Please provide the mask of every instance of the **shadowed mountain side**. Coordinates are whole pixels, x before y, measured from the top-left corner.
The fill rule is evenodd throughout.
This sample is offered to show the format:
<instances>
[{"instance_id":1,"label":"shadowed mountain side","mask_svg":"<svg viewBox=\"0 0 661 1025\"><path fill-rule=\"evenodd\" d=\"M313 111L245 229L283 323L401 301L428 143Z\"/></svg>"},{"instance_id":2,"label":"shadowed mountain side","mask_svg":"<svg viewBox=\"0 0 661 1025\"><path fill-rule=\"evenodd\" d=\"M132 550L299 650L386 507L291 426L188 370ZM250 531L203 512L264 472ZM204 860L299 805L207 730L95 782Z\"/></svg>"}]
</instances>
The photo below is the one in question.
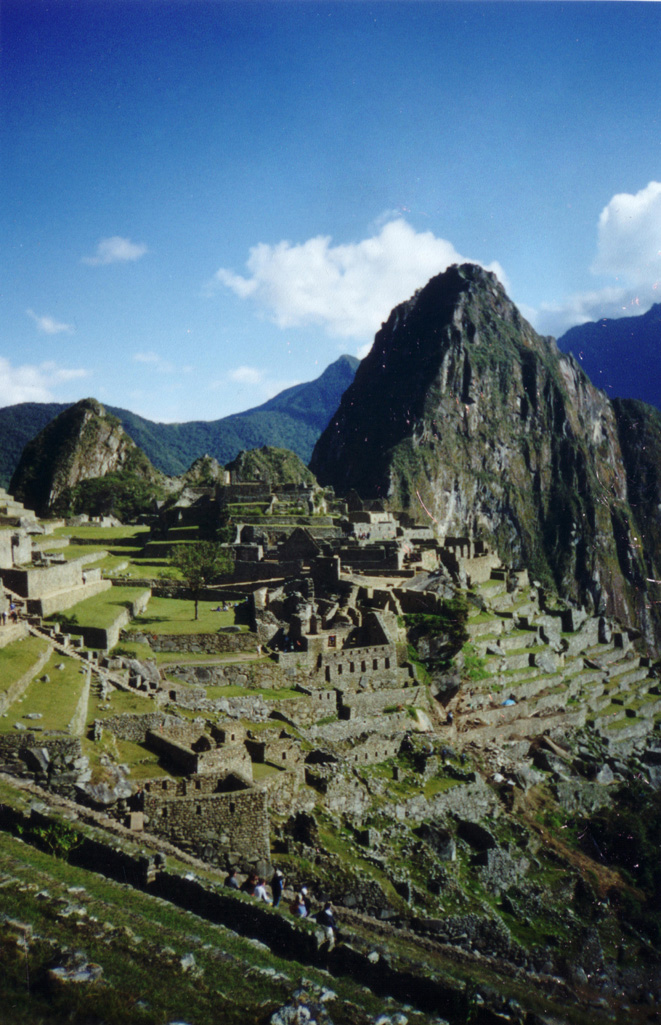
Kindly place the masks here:
<instances>
[{"instance_id":1,"label":"shadowed mountain side","mask_svg":"<svg viewBox=\"0 0 661 1025\"><path fill-rule=\"evenodd\" d=\"M307 464L316 440L337 408L342 394L351 382L359 362L355 357L344 355L328 367L316 380L288 388L260 406L214 421L195 421L180 423L156 423L119 407L106 406L107 411L119 419L127 433L146 454L157 468L170 475L184 473L194 460L207 453L223 464L234 458L240 451L270 445L292 450ZM33 438L56 416L73 404L45 403L23 403L0 409L0 486L7 486L18 463L25 444Z\"/></svg>"},{"instance_id":2,"label":"shadowed mountain side","mask_svg":"<svg viewBox=\"0 0 661 1025\"><path fill-rule=\"evenodd\" d=\"M517 565L526 565L538 579L595 609L608 610L646 630L651 642L654 631L639 589L646 572L634 539L639 535L627 499L627 479L613 407L604 394L594 387L573 358L561 355L552 340L540 337L522 317L493 274L473 265L461 265L435 277L409 301L395 308L380 331L332 420L315 447L310 467L322 485L331 484L342 495L352 489L435 521L440 534L483 535L493 539L502 555Z\"/></svg>"},{"instance_id":3,"label":"shadowed mountain side","mask_svg":"<svg viewBox=\"0 0 661 1025\"><path fill-rule=\"evenodd\" d=\"M602 320L575 326L558 339L558 347L565 353L571 352L594 383L606 391L610 398L618 397L636 399L661 409L661 304L655 304L643 315Z\"/></svg>"}]
</instances>

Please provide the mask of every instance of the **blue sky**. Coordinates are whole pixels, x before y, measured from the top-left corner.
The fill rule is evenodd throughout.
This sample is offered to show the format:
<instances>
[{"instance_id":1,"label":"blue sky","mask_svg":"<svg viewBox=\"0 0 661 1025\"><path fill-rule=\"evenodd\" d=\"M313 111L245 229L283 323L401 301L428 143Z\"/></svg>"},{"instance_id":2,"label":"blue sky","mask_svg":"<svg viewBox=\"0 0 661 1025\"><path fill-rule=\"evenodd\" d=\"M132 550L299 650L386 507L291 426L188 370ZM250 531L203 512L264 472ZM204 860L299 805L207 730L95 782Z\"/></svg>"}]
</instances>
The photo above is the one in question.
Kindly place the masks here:
<instances>
[{"instance_id":1,"label":"blue sky","mask_svg":"<svg viewBox=\"0 0 661 1025\"><path fill-rule=\"evenodd\" d=\"M214 419L258 404L293 382L313 379L342 352L363 354L392 307L453 261L470 259L497 270L513 299L540 331L557 335L582 320L644 312L656 300L661 270L661 82L658 59L661 5L654 3L251 2L190 0L2 0L0 19L1 294L0 404L95 397L157 420Z\"/></svg>"}]
</instances>

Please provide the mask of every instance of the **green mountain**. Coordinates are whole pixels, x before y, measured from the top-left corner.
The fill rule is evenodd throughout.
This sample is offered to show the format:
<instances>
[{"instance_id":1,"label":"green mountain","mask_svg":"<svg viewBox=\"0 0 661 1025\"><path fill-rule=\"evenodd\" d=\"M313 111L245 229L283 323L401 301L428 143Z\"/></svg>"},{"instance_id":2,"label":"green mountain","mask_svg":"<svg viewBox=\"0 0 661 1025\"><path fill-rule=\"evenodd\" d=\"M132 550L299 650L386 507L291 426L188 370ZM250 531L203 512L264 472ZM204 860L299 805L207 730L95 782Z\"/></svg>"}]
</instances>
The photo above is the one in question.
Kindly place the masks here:
<instances>
[{"instance_id":1,"label":"green mountain","mask_svg":"<svg viewBox=\"0 0 661 1025\"><path fill-rule=\"evenodd\" d=\"M394 309L359 369L338 410L315 447L310 466L321 485L330 484L343 495L351 489L412 512L419 519L435 523L440 534L484 536L514 565L524 566L549 587L600 612L608 612L643 629L651 647L661 645L661 618L647 591L646 577L657 577L658 549L645 545L644 519L655 502L646 495L638 498L635 514L629 503L632 449L637 459L635 475L654 463L656 444L645 451L631 443L631 417L655 439L658 433L643 405L619 421L607 396L593 386L574 358L562 355L552 340L540 337L522 317L493 274L473 265L461 265L435 277L410 300Z\"/></svg>"},{"instance_id":2,"label":"green mountain","mask_svg":"<svg viewBox=\"0 0 661 1025\"><path fill-rule=\"evenodd\" d=\"M124 429L157 468L170 475L178 475L186 471L195 459L208 453L224 465L241 451L269 445L292 450L307 464L317 438L337 408L342 395L353 379L359 362L355 357L344 355L329 366L316 380L286 389L260 406L214 421L194 421L182 423L155 423L120 407L106 406L107 411L119 419ZM45 403L23 403L0 409L0 486L7 486L18 463L25 444L33 438L56 416L71 404Z\"/></svg>"},{"instance_id":3,"label":"green mountain","mask_svg":"<svg viewBox=\"0 0 661 1025\"><path fill-rule=\"evenodd\" d=\"M110 414L95 399L84 399L62 412L26 445L10 483L10 491L28 507L41 515L64 513L72 508L77 513L76 503L86 491L85 512L90 498L104 502L110 498L112 508L92 509L94 513L112 511L119 492L125 490L132 496L147 488L147 502L162 478L142 451L125 432L118 418ZM87 493L92 486L105 489L105 495Z\"/></svg>"}]
</instances>

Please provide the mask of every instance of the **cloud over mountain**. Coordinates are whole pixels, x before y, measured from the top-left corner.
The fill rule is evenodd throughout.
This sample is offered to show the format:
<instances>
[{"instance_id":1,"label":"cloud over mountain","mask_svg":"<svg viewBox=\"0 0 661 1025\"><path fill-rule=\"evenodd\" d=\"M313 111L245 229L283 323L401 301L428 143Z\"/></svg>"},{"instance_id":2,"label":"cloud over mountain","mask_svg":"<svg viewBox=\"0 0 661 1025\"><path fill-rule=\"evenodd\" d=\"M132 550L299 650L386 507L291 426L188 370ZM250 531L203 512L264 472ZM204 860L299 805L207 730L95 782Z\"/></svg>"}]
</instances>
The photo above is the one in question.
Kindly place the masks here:
<instances>
[{"instance_id":1,"label":"cloud over mountain","mask_svg":"<svg viewBox=\"0 0 661 1025\"><path fill-rule=\"evenodd\" d=\"M36 324L39 331L48 334L73 333L73 325L60 322L47 315L38 315L32 309L28 309L26 313Z\"/></svg>"},{"instance_id":2,"label":"cloud over mountain","mask_svg":"<svg viewBox=\"0 0 661 1025\"><path fill-rule=\"evenodd\" d=\"M356 243L333 246L331 236L317 236L297 245L285 240L273 245L261 243L251 248L246 265L250 276L241 276L225 268L218 269L214 279L244 299L250 298L282 328L319 324L329 335L364 341L371 338L395 305L404 300L436 274L444 270L451 264L465 261L450 242L429 232L417 232L403 217L385 223L379 233ZM504 279L502 269L495 263L488 267Z\"/></svg>"},{"instance_id":3,"label":"cloud over mountain","mask_svg":"<svg viewBox=\"0 0 661 1025\"><path fill-rule=\"evenodd\" d=\"M54 399L53 391L58 385L87 376L88 371L81 369L69 369L58 367L54 362L45 362L39 365L29 365L13 366L5 357L0 357L0 407L25 402L48 402Z\"/></svg>"},{"instance_id":4,"label":"cloud over mountain","mask_svg":"<svg viewBox=\"0 0 661 1025\"><path fill-rule=\"evenodd\" d=\"M661 300L661 182L652 181L635 194L621 193L615 194L601 212L597 228L597 253L591 268L592 274L614 278L614 283L570 296L563 304L543 304L535 318L538 329L559 335L571 326L604 318L614 318L646 312L652 304Z\"/></svg>"}]
</instances>

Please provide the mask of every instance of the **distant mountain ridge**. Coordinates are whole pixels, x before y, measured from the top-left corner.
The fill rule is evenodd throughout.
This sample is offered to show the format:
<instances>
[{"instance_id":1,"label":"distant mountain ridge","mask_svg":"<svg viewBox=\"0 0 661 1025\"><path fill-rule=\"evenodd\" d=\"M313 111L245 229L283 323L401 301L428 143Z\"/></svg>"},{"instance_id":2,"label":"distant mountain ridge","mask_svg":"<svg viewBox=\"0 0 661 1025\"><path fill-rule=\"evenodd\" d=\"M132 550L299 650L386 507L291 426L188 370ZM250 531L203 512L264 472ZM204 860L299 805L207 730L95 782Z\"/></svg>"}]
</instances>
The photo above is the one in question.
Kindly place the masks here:
<instances>
[{"instance_id":1,"label":"distant mountain ridge","mask_svg":"<svg viewBox=\"0 0 661 1025\"><path fill-rule=\"evenodd\" d=\"M257 407L213 421L194 421L179 423L156 423L120 407L106 406L107 412L117 417L129 436L146 454L155 467L169 475L178 475L186 471L196 458L208 454L224 464L235 458L240 451L268 445L292 450L307 464L317 439L338 407L342 395L353 379L360 360L344 354L327 367L317 379L287 389ZM0 409L0 486L7 487L25 446L51 421L74 403L22 403Z\"/></svg>"},{"instance_id":2,"label":"distant mountain ridge","mask_svg":"<svg viewBox=\"0 0 661 1025\"><path fill-rule=\"evenodd\" d=\"M559 349L566 353L572 353L595 385L606 391L610 398L637 399L661 409L661 304L655 304L645 314L615 319L605 319L576 326L568 330L557 342Z\"/></svg>"}]
</instances>

